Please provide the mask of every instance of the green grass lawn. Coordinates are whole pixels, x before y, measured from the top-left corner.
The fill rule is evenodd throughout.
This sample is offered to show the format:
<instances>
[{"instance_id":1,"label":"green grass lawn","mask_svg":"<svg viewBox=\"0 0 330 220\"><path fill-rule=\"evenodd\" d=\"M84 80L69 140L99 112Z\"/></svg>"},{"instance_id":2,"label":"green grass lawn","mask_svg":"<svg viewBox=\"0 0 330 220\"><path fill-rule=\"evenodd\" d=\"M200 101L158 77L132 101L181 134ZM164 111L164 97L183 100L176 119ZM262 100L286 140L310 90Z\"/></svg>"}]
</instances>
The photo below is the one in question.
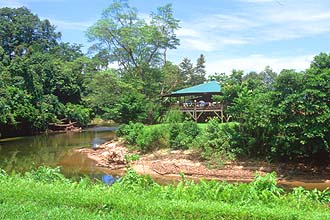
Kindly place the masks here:
<instances>
[{"instance_id":1,"label":"green grass lawn","mask_svg":"<svg viewBox=\"0 0 330 220\"><path fill-rule=\"evenodd\" d=\"M0 219L80 219L126 219L168 219L172 220L177 219L255 219L303 219L309 220L318 219L330 219L329 200L324 200L324 198L329 199L329 195L323 192L323 199L316 199L307 195L309 191L297 190L291 193L285 193L270 182L265 178L250 184L244 184L234 185L212 181L196 184L184 181L177 185L160 186L154 183L149 178L138 176L132 170L123 178L122 182L110 186L106 186L100 183L92 183L88 179L84 179L78 183L69 181L56 172L48 168L43 168L42 172L37 171L24 176L14 176L0 175Z\"/></svg>"}]
</instances>

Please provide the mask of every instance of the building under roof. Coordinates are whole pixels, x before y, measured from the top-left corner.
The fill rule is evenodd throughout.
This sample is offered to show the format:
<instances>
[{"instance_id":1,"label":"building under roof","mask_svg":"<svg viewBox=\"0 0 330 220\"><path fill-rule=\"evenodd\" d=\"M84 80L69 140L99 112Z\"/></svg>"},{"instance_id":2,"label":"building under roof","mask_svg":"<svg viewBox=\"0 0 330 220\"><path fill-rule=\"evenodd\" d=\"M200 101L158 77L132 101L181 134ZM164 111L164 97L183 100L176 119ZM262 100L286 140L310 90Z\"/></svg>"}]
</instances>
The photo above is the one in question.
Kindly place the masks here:
<instances>
[{"instance_id":1,"label":"building under roof","mask_svg":"<svg viewBox=\"0 0 330 220\"><path fill-rule=\"evenodd\" d=\"M205 96L209 97L213 95L217 95L221 94L221 88L220 84L216 81L210 81L205 83L197 85L187 88L176 91L171 93L172 94L163 95L163 97L174 97L193 96Z\"/></svg>"},{"instance_id":2,"label":"building under roof","mask_svg":"<svg viewBox=\"0 0 330 220\"><path fill-rule=\"evenodd\" d=\"M178 107L183 112L189 115L193 120L198 121L205 121L209 117L218 117L223 123L225 119L224 112L224 105L219 102L215 102L212 98L213 95L221 95L221 85L216 81L209 81L209 82L201 84L187 88L176 91L166 95L162 95L162 97L176 97L176 102L174 106Z\"/></svg>"}]
</instances>

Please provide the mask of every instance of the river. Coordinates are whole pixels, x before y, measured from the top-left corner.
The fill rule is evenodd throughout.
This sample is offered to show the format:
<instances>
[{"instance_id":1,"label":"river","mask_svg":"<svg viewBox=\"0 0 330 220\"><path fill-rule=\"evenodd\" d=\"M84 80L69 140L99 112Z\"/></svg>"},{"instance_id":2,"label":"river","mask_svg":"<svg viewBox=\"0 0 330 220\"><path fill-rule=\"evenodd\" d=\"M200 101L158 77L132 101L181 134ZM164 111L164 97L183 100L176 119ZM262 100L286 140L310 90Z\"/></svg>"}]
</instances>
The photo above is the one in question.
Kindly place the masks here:
<instances>
[{"instance_id":1,"label":"river","mask_svg":"<svg viewBox=\"0 0 330 220\"><path fill-rule=\"evenodd\" d=\"M109 169L96 166L96 162L88 158L83 154L75 152L73 149L85 147L94 147L115 138L115 128L111 127L97 127L79 132L59 133L43 134L34 136L20 137L4 139L0 139L0 167L9 173L14 171L22 173L42 165L53 167L59 166L61 167L61 171L66 177L73 178L78 178L85 175L94 178L99 179L106 183L111 183L118 174ZM286 188L290 188L300 186L309 189L317 188L322 190L330 186L330 182L291 181L283 180L279 183ZM166 183L173 182L174 179L168 179L161 177L155 181L165 184Z\"/></svg>"},{"instance_id":2,"label":"river","mask_svg":"<svg viewBox=\"0 0 330 220\"><path fill-rule=\"evenodd\" d=\"M34 136L20 137L4 139L0 139L0 167L10 173L13 171L22 173L39 166L44 165L52 167L61 166L61 170L64 175L68 177L75 177L85 175L92 177L102 178L103 173L101 168L97 167L94 161L91 160L80 154L75 153L73 149L84 147L94 147L112 139L115 137L114 127L96 127L79 132L59 133L43 134Z\"/></svg>"}]
</instances>

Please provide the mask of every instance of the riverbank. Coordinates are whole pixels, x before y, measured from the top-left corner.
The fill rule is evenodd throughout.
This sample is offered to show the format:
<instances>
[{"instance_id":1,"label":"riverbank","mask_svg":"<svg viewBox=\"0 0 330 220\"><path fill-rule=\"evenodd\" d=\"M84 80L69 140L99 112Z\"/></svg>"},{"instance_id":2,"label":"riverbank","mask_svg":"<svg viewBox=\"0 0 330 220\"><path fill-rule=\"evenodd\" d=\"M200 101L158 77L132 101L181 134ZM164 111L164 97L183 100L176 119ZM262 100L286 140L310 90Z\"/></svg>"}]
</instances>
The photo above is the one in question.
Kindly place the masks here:
<instances>
[{"instance_id":1,"label":"riverbank","mask_svg":"<svg viewBox=\"0 0 330 220\"><path fill-rule=\"evenodd\" d=\"M186 177L197 180L202 179L210 180L212 179L233 182L251 182L256 174L264 175L273 172L277 172L278 183L290 187L302 186L308 189L316 188L323 189L330 187L330 167L313 167L302 164L269 163L262 161L240 161L223 164L221 168L214 169L208 168L206 161L201 160L199 152L191 150L178 150L162 149L146 154L140 155L139 160L132 162L131 166L140 174L146 174L150 175L159 182L170 183L180 178L180 173L184 173ZM96 166L106 168L117 174L123 174L126 166L125 154L138 154L138 152L130 152L122 141L112 141L103 144L94 149L86 148L75 149L75 151L84 155L90 159L96 162Z\"/></svg>"}]
</instances>

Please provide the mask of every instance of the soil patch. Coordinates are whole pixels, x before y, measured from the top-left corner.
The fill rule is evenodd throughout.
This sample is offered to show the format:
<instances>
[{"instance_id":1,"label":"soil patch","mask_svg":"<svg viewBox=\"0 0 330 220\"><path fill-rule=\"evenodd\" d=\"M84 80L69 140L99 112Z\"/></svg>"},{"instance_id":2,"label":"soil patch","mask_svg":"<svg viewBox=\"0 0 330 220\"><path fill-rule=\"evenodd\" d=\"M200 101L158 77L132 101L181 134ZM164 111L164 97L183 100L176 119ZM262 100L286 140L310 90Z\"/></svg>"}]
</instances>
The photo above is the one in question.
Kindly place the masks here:
<instances>
[{"instance_id":1,"label":"soil patch","mask_svg":"<svg viewBox=\"0 0 330 220\"><path fill-rule=\"evenodd\" d=\"M213 179L234 182L247 182L252 181L256 173L261 175L272 172L276 172L278 177L279 183L283 185L302 185L306 188L313 188L314 184L319 186L315 188L323 188L330 187L330 167L313 167L302 164L289 164L281 163L273 164L262 161L239 161L224 164L221 168L213 169L209 168L203 160L199 156L198 152L190 150L178 150L162 149L149 154L141 155L139 160L132 163L133 168L140 174L148 174L157 179L162 179L166 182L180 177L180 173L184 173L187 178L198 179L202 178L208 180ZM75 151L82 153L92 160L96 161L97 166L124 172L126 164L125 155L130 153L122 141L112 141L101 145L97 148L93 149L82 148Z\"/></svg>"}]
</instances>

